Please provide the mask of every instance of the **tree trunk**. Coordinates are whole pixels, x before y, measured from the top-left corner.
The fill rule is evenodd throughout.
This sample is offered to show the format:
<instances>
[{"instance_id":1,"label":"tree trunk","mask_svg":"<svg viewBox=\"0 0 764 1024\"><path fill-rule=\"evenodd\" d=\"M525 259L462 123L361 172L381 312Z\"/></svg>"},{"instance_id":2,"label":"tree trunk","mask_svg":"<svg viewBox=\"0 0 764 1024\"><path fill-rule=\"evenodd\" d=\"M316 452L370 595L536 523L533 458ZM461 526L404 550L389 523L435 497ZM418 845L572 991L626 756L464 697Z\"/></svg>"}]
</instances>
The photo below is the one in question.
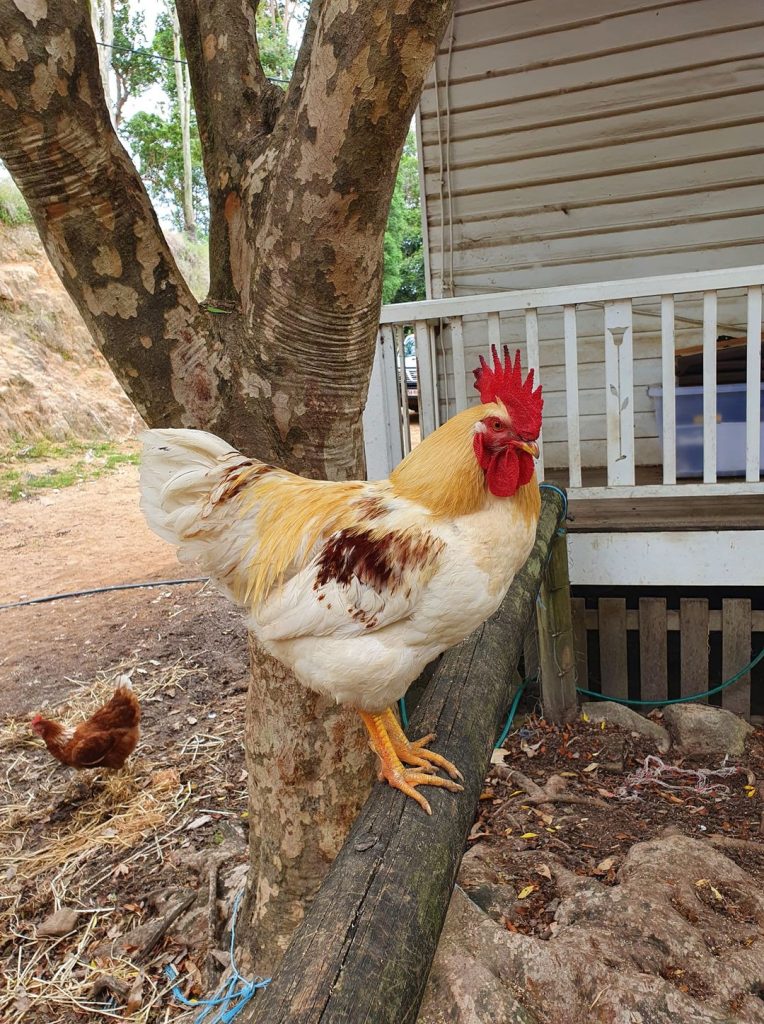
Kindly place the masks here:
<instances>
[{"instance_id":1,"label":"tree trunk","mask_svg":"<svg viewBox=\"0 0 764 1024\"><path fill-rule=\"evenodd\" d=\"M182 203L184 232L194 239L196 231L192 194L192 173L190 117L190 82L187 67L181 60L181 37L177 11L173 6L173 50L175 65L175 73L182 141L183 185L183 198Z\"/></svg>"},{"instance_id":2,"label":"tree trunk","mask_svg":"<svg viewBox=\"0 0 764 1024\"><path fill-rule=\"evenodd\" d=\"M211 302L198 304L178 270L138 174L114 132L104 96L88 7L79 0L21 1L0 6L0 155L23 192L53 265L128 395L151 426L188 426L211 430L250 454L312 477L343 479L364 475L361 426L380 306L382 239L400 155L425 76L451 13L451 0L315 0L293 76L286 94L267 81L259 62L253 5L231 0L178 0L177 7L189 66L210 201ZM273 968L306 898L312 894L368 789L372 761L359 722L306 692L276 664L256 653L246 735L251 778L252 868L240 935L253 946L252 961Z\"/></svg>"}]
</instances>

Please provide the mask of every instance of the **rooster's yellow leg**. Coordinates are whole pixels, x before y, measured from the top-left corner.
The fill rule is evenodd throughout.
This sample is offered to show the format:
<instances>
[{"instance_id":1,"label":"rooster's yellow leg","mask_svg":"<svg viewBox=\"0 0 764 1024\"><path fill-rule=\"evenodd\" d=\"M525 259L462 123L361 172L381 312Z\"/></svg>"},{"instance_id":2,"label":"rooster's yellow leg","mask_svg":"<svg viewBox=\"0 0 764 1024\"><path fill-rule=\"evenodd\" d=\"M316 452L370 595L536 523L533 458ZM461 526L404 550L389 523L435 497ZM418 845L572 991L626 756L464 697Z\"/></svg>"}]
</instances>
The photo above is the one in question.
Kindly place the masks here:
<instances>
[{"instance_id":1,"label":"rooster's yellow leg","mask_svg":"<svg viewBox=\"0 0 764 1024\"><path fill-rule=\"evenodd\" d=\"M387 781L390 786L397 789L417 801L428 814L432 813L430 803L416 790L417 786L430 785L446 788L453 792L461 791L463 787L449 780L438 777L420 770L404 768L386 729L387 721L387 712L376 714L358 711L369 734L373 749L380 759L379 778Z\"/></svg>"},{"instance_id":2,"label":"rooster's yellow leg","mask_svg":"<svg viewBox=\"0 0 764 1024\"><path fill-rule=\"evenodd\" d=\"M431 733L415 741L410 741L404 733L392 708L388 708L384 713L384 722L394 750L401 761L422 767L429 767L434 764L446 771L452 778L463 780L463 776L456 766L441 755L426 749L426 745L435 738L435 734Z\"/></svg>"}]
</instances>

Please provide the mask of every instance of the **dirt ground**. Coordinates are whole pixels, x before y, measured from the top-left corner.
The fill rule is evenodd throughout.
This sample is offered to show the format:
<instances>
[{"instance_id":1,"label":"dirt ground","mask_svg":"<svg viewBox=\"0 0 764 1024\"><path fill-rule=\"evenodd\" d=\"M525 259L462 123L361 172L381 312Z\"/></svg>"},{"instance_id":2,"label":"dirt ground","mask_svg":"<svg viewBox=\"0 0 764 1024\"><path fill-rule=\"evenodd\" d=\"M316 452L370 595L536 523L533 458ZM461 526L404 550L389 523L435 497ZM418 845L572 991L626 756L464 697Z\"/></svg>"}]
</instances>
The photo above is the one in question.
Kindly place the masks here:
<instances>
[{"instance_id":1,"label":"dirt ground","mask_svg":"<svg viewBox=\"0 0 764 1024\"><path fill-rule=\"evenodd\" d=\"M239 614L207 586L198 583L100 594L1 611L0 726L3 766L0 776L0 970L8 980L0 992L0 1018L14 1024L89 1024L116 1012L116 1019L158 1024L178 1016L163 971L172 962L187 996L209 993L224 959L222 927L232 905L222 900L220 917L210 915L206 892L218 892L215 874L220 858L244 871L248 823L242 733L247 675L246 637ZM752 736L738 770L704 791L682 777L679 788L646 785L634 789L633 778L652 749L644 738L581 721L562 731L536 717L532 698L524 702L503 763L494 765L487 779L460 881L476 902L507 931L547 939L554 935L558 896L548 870L529 869L522 856L535 849L573 873L617 887L619 868L632 847L672 829L722 846L726 854L764 884L760 789L764 774L762 730ZM0 603L111 584L188 576L169 547L147 530L137 505L137 468L128 465L110 476L21 502L0 504ZM66 722L80 719L107 697L122 672L130 674L144 709L141 743L121 780L93 772L75 774L52 761L27 726L32 713L49 707ZM39 928L61 907L75 908L80 916L73 932L43 940ZM697 894L733 920L741 910L719 880ZM146 937L176 899L192 901L192 910L150 944ZM563 787L548 804L529 797L556 775ZM686 769L698 766L666 754L666 761ZM490 862L491 886L485 886L485 863ZM135 1012L123 1010L133 992ZM99 990L105 976L115 983Z\"/></svg>"}]
</instances>

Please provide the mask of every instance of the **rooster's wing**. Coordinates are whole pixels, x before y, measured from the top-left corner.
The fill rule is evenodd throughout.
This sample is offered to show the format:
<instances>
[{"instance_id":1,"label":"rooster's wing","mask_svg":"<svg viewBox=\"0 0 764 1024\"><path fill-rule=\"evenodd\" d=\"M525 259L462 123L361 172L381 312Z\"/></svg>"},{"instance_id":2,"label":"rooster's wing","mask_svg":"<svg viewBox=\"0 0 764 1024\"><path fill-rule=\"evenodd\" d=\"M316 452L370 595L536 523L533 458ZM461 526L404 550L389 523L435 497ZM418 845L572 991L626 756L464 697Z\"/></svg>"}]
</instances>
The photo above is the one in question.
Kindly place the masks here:
<instances>
[{"instance_id":1,"label":"rooster's wing","mask_svg":"<svg viewBox=\"0 0 764 1024\"><path fill-rule=\"evenodd\" d=\"M276 589L255 613L259 636L264 640L284 640L302 636L326 636L351 637L382 629L411 615L442 559L444 544L435 534L420 525L394 529L383 519L378 525L361 519L356 525L335 532L321 541L311 562Z\"/></svg>"}]
</instances>

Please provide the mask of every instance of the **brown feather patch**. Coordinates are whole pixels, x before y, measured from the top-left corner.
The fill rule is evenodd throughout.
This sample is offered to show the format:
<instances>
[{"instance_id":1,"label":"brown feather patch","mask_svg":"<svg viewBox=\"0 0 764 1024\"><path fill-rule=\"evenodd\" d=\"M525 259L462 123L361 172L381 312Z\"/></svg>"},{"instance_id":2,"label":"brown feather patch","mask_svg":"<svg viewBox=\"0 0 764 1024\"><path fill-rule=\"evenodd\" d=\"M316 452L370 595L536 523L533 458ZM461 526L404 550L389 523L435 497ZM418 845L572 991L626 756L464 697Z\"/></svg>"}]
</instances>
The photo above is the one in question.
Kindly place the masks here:
<instances>
[{"instance_id":1,"label":"brown feather patch","mask_svg":"<svg viewBox=\"0 0 764 1024\"><path fill-rule=\"evenodd\" d=\"M443 542L422 531L408 535L404 533L388 532L375 536L371 531L351 528L340 531L331 537L322 550L318 558L316 581L320 587L334 581L340 585L348 585L354 577L378 592L387 589L393 593L402 582L407 569L418 570L432 566L444 547Z\"/></svg>"}]
</instances>

